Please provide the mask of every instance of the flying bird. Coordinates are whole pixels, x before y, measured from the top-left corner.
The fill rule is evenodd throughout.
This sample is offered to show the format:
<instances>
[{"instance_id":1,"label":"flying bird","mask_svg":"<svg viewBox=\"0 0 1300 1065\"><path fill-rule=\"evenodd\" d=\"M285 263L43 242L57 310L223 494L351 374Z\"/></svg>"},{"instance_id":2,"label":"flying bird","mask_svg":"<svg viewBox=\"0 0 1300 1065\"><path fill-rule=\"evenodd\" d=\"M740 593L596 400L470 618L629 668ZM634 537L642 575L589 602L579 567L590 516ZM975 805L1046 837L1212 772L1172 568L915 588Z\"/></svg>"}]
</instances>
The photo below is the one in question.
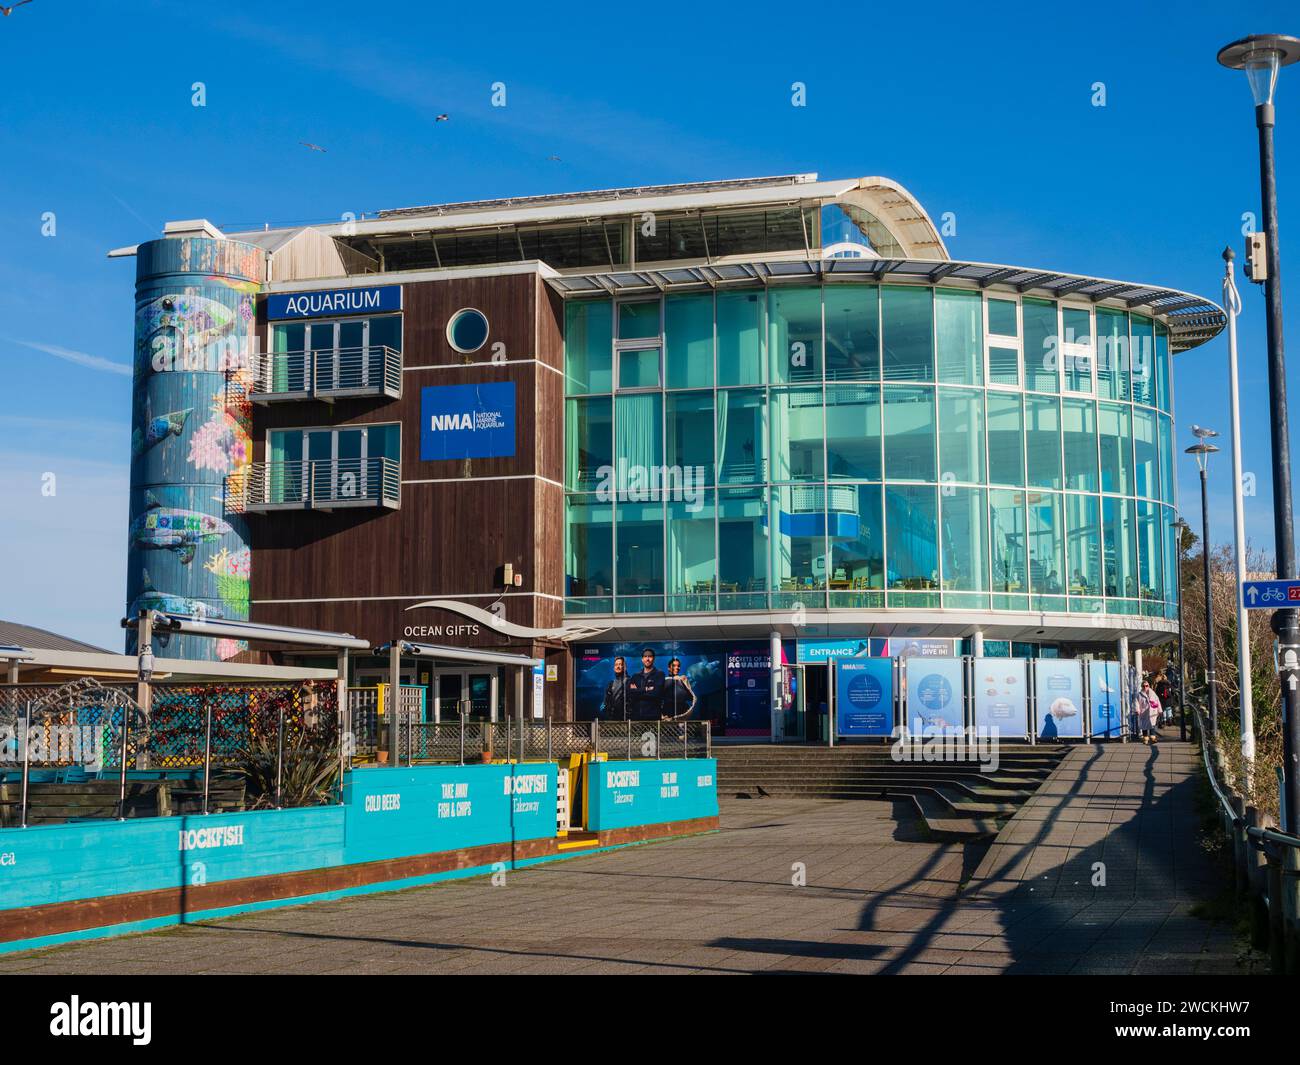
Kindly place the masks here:
<instances>
[{"instance_id":1,"label":"flying bird","mask_svg":"<svg viewBox=\"0 0 1300 1065\"><path fill-rule=\"evenodd\" d=\"M303 146L307 147L311 150L325 153L326 149L320 146L310 142L300 141L299 144Z\"/></svg>"},{"instance_id":2,"label":"flying bird","mask_svg":"<svg viewBox=\"0 0 1300 1065\"><path fill-rule=\"evenodd\" d=\"M0 12L4 17L8 17L16 8L31 2L31 0L16 0L16 2L7 6L0 5Z\"/></svg>"},{"instance_id":3,"label":"flying bird","mask_svg":"<svg viewBox=\"0 0 1300 1065\"><path fill-rule=\"evenodd\" d=\"M445 114L438 114L435 118L435 122L441 122L448 121L450 116L444 113Z\"/></svg>"},{"instance_id":4,"label":"flying bird","mask_svg":"<svg viewBox=\"0 0 1300 1065\"><path fill-rule=\"evenodd\" d=\"M548 161L560 162L562 161L560 157L556 155L548 155Z\"/></svg>"}]
</instances>

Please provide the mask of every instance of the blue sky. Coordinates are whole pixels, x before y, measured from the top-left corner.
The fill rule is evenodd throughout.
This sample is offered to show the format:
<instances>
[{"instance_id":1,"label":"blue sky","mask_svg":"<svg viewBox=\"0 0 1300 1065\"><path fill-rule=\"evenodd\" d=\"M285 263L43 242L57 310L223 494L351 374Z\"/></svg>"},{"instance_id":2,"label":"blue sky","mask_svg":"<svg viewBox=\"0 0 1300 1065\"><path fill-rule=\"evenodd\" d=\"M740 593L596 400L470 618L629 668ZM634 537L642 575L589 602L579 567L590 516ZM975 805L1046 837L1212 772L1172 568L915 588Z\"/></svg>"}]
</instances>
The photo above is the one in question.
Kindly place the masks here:
<instances>
[{"instance_id":1,"label":"blue sky","mask_svg":"<svg viewBox=\"0 0 1300 1065\"><path fill-rule=\"evenodd\" d=\"M1241 248L1242 214L1258 210L1257 151L1246 79L1214 62L1218 46L1252 32L1300 32L1291 3L1179 3L1128 3L1119 21L1052 4L1026 9L933 1L919 8L857 7L803 21L797 4L658 4L651 8L561 9L533 4L239 3L203 7L132 0L108 4L37 0L0 19L0 360L0 548L6 561L0 615L118 648L125 581L133 260L106 260L106 250L158 236L164 220L205 217L224 227L323 220L387 207L590 188L812 171L831 177L885 174L909 187L933 215L956 214L952 256L1169 285L1221 301L1222 247ZM1248 535L1259 547L1272 548L1262 290L1245 284L1241 341L1245 470L1258 473L1258 494L1247 502ZM1300 214L1300 68L1291 68L1279 83L1278 169L1290 336L1300 338L1300 228L1287 228ZM1178 357L1175 371L1178 437L1185 447L1192 422L1228 430L1225 339ZM1211 505L1217 540L1232 535L1227 454L1211 470ZM1180 498L1191 521L1199 523L1195 467L1180 455ZM1300 389L1300 340L1292 339L1291 389ZM792 82L807 84L807 107L791 107ZM493 82L506 84L507 107L489 106ZM193 82L205 83L206 107L191 106ZM1105 83L1105 107L1093 106L1094 82ZM46 212L54 212L55 236L41 235Z\"/></svg>"}]
</instances>

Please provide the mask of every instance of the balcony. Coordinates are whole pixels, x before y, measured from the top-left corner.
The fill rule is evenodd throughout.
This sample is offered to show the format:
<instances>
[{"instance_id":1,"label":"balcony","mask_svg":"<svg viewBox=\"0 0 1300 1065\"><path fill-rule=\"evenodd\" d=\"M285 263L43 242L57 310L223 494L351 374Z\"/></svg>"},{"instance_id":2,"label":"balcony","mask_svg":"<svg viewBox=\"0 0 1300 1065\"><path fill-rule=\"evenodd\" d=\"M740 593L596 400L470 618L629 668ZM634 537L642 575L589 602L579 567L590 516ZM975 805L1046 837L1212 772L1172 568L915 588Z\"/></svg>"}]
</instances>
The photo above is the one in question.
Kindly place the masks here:
<instances>
[{"instance_id":1,"label":"balcony","mask_svg":"<svg viewBox=\"0 0 1300 1065\"><path fill-rule=\"evenodd\" d=\"M263 512L312 509L325 511L365 507L400 509L400 463L394 459L376 457L361 459L309 460L251 464L244 474L226 477L227 509L234 512Z\"/></svg>"},{"instance_id":2,"label":"balcony","mask_svg":"<svg viewBox=\"0 0 1300 1065\"><path fill-rule=\"evenodd\" d=\"M249 398L255 402L270 402L286 400L320 399L328 402L337 398L384 396L395 399L401 397L402 377L402 353L383 344L359 347L263 353L253 356L253 381Z\"/></svg>"}]
</instances>

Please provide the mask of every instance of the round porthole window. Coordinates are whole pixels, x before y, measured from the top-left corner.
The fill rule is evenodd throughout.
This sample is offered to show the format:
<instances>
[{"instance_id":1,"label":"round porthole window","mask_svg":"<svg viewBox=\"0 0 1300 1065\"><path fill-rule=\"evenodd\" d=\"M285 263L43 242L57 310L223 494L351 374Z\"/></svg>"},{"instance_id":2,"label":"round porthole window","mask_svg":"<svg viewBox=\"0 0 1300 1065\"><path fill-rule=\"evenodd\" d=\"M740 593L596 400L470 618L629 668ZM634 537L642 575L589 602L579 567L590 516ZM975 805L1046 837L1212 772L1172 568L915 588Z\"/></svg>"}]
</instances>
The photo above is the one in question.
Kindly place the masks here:
<instances>
[{"instance_id":1,"label":"round porthole window","mask_svg":"<svg viewBox=\"0 0 1300 1065\"><path fill-rule=\"evenodd\" d=\"M451 318L447 327L447 340L456 351L463 353L472 353L483 347L487 340L489 331L489 324L485 315L476 309L468 308L457 311Z\"/></svg>"}]
</instances>

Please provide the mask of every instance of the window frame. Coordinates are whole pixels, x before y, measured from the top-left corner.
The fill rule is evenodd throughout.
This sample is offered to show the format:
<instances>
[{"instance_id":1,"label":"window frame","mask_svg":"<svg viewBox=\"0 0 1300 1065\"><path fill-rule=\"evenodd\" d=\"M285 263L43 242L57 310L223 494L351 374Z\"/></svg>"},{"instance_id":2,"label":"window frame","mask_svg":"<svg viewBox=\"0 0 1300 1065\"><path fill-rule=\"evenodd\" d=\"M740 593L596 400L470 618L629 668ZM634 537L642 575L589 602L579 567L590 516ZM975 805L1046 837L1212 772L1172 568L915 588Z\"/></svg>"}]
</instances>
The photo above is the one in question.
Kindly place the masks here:
<instances>
[{"instance_id":1,"label":"window frame","mask_svg":"<svg viewBox=\"0 0 1300 1065\"><path fill-rule=\"evenodd\" d=\"M985 290L983 294L983 327L984 387L1010 391L1025 391L1024 352L1024 331L1022 299L1019 293L990 292ZM1006 348L1014 347L1017 353L1017 381L1013 384L993 380L991 374L990 351L991 347ZM1014 337L993 333L990 328L989 303L990 299L1014 303L1018 335Z\"/></svg>"}]
</instances>

